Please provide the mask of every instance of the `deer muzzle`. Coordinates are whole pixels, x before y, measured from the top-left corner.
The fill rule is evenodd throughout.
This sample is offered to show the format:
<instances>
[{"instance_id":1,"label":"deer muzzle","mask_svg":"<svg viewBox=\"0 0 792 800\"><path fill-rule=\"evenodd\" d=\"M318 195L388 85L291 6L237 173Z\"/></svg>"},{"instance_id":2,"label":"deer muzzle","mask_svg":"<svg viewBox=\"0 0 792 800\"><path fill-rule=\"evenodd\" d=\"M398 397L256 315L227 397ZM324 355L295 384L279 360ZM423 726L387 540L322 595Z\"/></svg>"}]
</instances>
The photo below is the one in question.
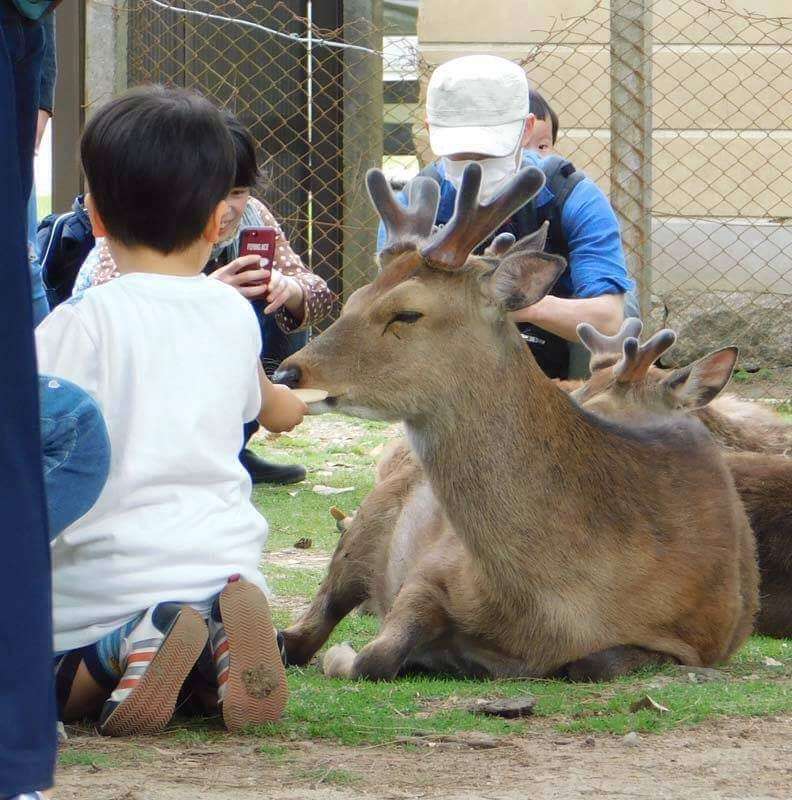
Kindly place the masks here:
<instances>
[{"instance_id":1,"label":"deer muzzle","mask_svg":"<svg viewBox=\"0 0 792 800\"><path fill-rule=\"evenodd\" d=\"M302 376L301 373L301 369L297 366L291 366L284 368L280 368L273 374L272 379L273 383L285 385L293 389L298 387Z\"/></svg>"}]
</instances>

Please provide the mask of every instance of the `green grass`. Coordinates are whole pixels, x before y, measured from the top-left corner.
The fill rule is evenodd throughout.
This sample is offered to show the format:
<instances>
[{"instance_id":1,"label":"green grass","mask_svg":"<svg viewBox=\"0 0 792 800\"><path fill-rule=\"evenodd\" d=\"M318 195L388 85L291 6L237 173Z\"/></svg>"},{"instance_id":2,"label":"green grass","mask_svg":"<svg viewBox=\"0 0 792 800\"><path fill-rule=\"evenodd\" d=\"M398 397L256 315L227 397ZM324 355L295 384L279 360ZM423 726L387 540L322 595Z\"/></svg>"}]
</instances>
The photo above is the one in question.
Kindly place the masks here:
<instances>
[{"instance_id":1,"label":"green grass","mask_svg":"<svg viewBox=\"0 0 792 800\"><path fill-rule=\"evenodd\" d=\"M472 681L439 676L408 676L388 683L354 682L324 678L316 667L289 670L290 700L284 719L280 723L250 729L247 734L266 739L329 739L348 745L375 744L418 736L454 734L465 731L476 731L498 736L530 731L532 720L512 721L475 715L466 709L478 698L511 697L527 693L537 696L536 716L549 718L558 730L567 732L623 734L631 730L651 734L721 716L748 717L792 712L792 652L788 653L786 666L772 672L766 667L756 677L742 678L726 669L719 679L705 683L691 683L687 675L671 668L606 684L571 684L559 681ZM645 710L631 713L630 705L648 695L669 710L663 714ZM756 641L750 647L762 649Z\"/></svg>"},{"instance_id":2,"label":"green grass","mask_svg":"<svg viewBox=\"0 0 792 800\"><path fill-rule=\"evenodd\" d=\"M298 771L297 776L305 780L315 783L316 785L325 784L339 786L350 786L360 781L362 776L345 769L333 768L322 769L321 767L315 769Z\"/></svg>"},{"instance_id":3,"label":"green grass","mask_svg":"<svg viewBox=\"0 0 792 800\"><path fill-rule=\"evenodd\" d=\"M733 380L739 383L754 382L760 382L774 380L776 376L774 372L768 368L763 367L755 371L747 371L743 369L738 369L733 376Z\"/></svg>"},{"instance_id":4,"label":"green grass","mask_svg":"<svg viewBox=\"0 0 792 800\"><path fill-rule=\"evenodd\" d=\"M102 769L113 767L115 763L106 755L89 751L77 750L65 750L59 754L59 765L62 767L76 767L78 766Z\"/></svg>"},{"instance_id":5,"label":"green grass","mask_svg":"<svg viewBox=\"0 0 792 800\"><path fill-rule=\"evenodd\" d=\"M310 597L314 595L319 587L325 571L315 570L305 570L265 564L263 570L269 584L277 595L284 597Z\"/></svg>"},{"instance_id":6,"label":"green grass","mask_svg":"<svg viewBox=\"0 0 792 800\"><path fill-rule=\"evenodd\" d=\"M308 480L302 484L286 487L256 487L253 494L255 502L266 516L270 526L269 549L279 549L292 546L297 539L307 536L313 540L314 547L332 552L338 539L338 532L328 510L334 505L350 512L357 508L373 486L373 476L371 452L388 441L386 426L372 422L356 421L350 429L357 434L349 441L342 440L326 442L320 451L309 436L308 430L301 430L292 435L283 436L271 443L256 444L255 448L268 459L280 463L300 463L308 469ZM313 486L317 484L338 488L353 487L353 491L335 495L314 494ZM322 417L323 422L332 418Z\"/></svg>"}]
</instances>

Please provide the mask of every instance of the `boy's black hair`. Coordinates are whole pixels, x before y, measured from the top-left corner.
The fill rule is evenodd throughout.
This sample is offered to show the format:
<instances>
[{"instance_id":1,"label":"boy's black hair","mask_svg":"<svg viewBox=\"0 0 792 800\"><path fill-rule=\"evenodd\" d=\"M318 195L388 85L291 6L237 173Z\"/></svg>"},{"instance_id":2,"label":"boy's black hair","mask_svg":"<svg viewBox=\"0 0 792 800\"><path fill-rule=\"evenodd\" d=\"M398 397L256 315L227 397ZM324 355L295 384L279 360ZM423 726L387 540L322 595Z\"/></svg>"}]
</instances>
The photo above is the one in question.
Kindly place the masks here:
<instances>
[{"instance_id":1,"label":"boy's black hair","mask_svg":"<svg viewBox=\"0 0 792 800\"><path fill-rule=\"evenodd\" d=\"M218 203L225 199L233 185L235 167L232 137L218 109L202 96L186 90L150 86L134 89L106 104L88 122L81 140L81 160L93 201L110 237L129 247L144 246L166 255L186 249L200 237Z\"/></svg>"},{"instance_id":2,"label":"boy's black hair","mask_svg":"<svg viewBox=\"0 0 792 800\"><path fill-rule=\"evenodd\" d=\"M552 134L552 144L555 145L558 136L559 126L559 117L542 95L537 90L529 89L529 109L538 119L545 120L550 119Z\"/></svg>"},{"instance_id":3,"label":"boy's black hair","mask_svg":"<svg viewBox=\"0 0 792 800\"><path fill-rule=\"evenodd\" d=\"M256 144L249 130L230 112L225 110L221 112L224 121L231 135L234 147L236 168L234 187L245 187L253 189L258 185L261 177L261 172L257 162L256 153Z\"/></svg>"}]
</instances>

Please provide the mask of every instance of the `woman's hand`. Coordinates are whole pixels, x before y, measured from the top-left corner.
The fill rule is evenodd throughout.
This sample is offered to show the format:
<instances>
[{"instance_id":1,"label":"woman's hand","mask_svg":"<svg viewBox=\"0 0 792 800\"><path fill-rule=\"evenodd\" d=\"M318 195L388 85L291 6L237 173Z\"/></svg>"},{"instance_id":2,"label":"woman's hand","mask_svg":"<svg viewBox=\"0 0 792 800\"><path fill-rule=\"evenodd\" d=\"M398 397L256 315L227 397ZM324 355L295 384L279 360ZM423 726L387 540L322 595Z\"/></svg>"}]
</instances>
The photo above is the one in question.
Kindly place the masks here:
<instances>
[{"instance_id":1,"label":"woman's hand","mask_svg":"<svg viewBox=\"0 0 792 800\"><path fill-rule=\"evenodd\" d=\"M265 314L272 314L280 308L285 305L288 311L298 320L302 320L304 300L302 287L295 278L285 275L278 269L272 269L269 280L267 298L268 305L264 309Z\"/></svg>"},{"instance_id":2,"label":"woman's hand","mask_svg":"<svg viewBox=\"0 0 792 800\"><path fill-rule=\"evenodd\" d=\"M244 297L252 300L265 297L269 293L270 270L261 268L261 258L256 255L248 255L233 260L229 264L214 271L210 276L233 287Z\"/></svg>"}]
</instances>

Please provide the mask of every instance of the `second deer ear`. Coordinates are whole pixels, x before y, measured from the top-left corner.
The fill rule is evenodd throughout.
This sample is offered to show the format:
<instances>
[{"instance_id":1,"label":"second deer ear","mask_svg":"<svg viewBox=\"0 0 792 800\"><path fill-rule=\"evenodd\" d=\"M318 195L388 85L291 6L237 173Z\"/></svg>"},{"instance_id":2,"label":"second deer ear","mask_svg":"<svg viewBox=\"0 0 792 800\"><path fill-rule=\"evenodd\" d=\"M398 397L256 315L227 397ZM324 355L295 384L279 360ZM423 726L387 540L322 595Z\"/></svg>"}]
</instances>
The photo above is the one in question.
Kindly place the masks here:
<instances>
[{"instance_id":1,"label":"second deer ear","mask_svg":"<svg viewBox=\"0 0 792 800\"><path fill-rule=\"evenodd\" d=\"M489 278L489 290L494 301L503 311L512 312L534 304L547 295L566 268L566 262L562 257L534 251L526 252L519 248L519 241L514 250L506 254Z\"/></svg>"},{"instance_id":2,"label":"second deer ear","mask_svg":"<svg viewBox=\"0 0 792 800\"><path fill-rule=\"evenodd\" d=\"M679 407L689 409L701 408L709 403L723 390L730 380L738 355L738 349L732 346L718 350L705 356L689 365L675 370L662 381L662 386L675 400Z\"/></svg>"}]
</instances>

